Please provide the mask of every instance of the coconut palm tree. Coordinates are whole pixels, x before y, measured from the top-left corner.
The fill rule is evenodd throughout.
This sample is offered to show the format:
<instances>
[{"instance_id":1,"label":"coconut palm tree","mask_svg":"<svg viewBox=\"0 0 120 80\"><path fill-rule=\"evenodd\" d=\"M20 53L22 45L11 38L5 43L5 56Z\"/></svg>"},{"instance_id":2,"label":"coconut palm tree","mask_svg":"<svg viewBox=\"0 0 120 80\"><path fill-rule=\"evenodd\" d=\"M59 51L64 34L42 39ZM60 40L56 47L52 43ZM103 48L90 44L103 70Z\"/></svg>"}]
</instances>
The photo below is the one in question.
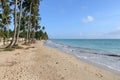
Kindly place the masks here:
<instances>
[{"instance_id":1,"label":"coconut palm tree","mask_svg":"<svg viewBox=\"0 0 120 80\"><path fill-rule=\"evenodd\" d=\"M27 12L29 17L28 25L27 29L28 27L27 34L27 39L29 43L31 39L30 33L31 35L31 31L34 31L34 28L36 24L36 19L38 18L36 18L38 15L37 16L39 7L40 1L41 0L24 0L25 11ZM34 21L33 19L34 17Z\"/></svg>"},{"instance_id":2,"label":"coconut palm tree","mask_svg":"<svg viewBox=\"0 0 120 80\"><path fill-rule=\"evenodd\" d=\"M14 33L11 43L5 48L12 48L10 47L14 46L15 40L16 40L17 28L17 6L18 0L12 0L11 4L12 2L14 5Z\"/></svg>"},{"instance_id":3,"label":"coconut palm tree","mask_svg":"<svg viewBox=\"0 0 120 80\"><path fill-rule=\"evenodd\" d=\"M0 3L1 9L2 14L1 12L0 15L0 19L1 17L0 21L1 25L1 29L3 29L3 31L2 36L4 40L3 39L5 45L5 41L8 36L8 32L6 31L8 27L8 26L11 22L11 15L10 15L12 11L10 7L9 6L9 0L1 0L1 5Z\"/></svg>"},{"instance_id":4,"label":"coconut palm tree","mask_svg":"<svg viewBox=\"0 0 120 80\"><path fill-rule=\"evenodd\" d=\"M19 17L18 26L17 35L14 45L18 45L19 36L20 32L21 20L22 14L22 10L23 0L19 0L19 7L18 5L20 14Z\"/></svg>"},{"instance_id":5,"label":"coconut palm tree","mask_svg":"<svg viewBox=\"0 0 120 80\"><path fill-rule=\"evenodd\" d=\"M35 36L35 30L36 32L39 28L39 26L38 26L40 18L39 17L39 13L37 12L39 12L38 8L39 8L38 4L34 4L32 12L31 20L32 26L33 35L32 36L32 42L34 40Z\"/></svg>"}]
</instances>

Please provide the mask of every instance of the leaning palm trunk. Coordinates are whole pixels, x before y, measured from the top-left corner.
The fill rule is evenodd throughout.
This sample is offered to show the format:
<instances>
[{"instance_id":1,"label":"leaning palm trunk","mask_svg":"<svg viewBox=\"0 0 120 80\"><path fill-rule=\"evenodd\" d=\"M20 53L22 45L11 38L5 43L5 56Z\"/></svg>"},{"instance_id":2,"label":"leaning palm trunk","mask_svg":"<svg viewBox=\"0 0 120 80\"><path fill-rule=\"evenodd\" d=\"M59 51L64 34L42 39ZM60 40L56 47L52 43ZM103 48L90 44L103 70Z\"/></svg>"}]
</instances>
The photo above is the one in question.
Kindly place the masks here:
<instances>
[{"instance_id":1,"label":"leaning palm trunk","mask_svg":"<svg viewBox=\"0 0 120 80\"><path fill-rule=\"evenodd\" d=\"M15 4L14 11L15 15L14 13L14 33L11 43L5 48L11 48L14 44L16 39L17 27L16 29L17 23L16 24L17 20L17 11L16 13L17 5L17 0L15 0Z\"/></svg>"},{"instance_id":2,"label":"leaning palm trunk","mask_svg":"<svg viewBox=\"0 0 120 80\"><path fill-rule=\"evenodd\" d=\"M20 16L18 26L18 30L16 39L14 45L18 45L19 36L20 32L21 21L22 11L22 0L21 0L20 7Z\"/></svg>"}]
</instances>

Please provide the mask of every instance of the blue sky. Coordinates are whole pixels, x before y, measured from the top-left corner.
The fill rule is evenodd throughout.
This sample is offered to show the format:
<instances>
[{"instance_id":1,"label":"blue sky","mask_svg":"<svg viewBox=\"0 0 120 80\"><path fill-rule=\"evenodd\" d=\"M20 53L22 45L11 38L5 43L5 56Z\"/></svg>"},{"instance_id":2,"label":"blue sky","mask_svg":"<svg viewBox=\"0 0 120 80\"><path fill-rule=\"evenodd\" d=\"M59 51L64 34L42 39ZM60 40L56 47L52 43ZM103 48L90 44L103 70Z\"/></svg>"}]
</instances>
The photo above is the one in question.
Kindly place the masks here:
<instances>
[{"instance_id":1,"label":"blue sky","mask_svg":"<svg viewBox=\"0 0 120 80\"><path fill-rule=\"evenodd\" d=\"M41 23L40 21L41 25L42 25L46 26L46 30L48 33L50 38L87 38L120 38L120 0L43 0L41 3L40 9L40 13L42 18Z\"/></svg>"}]
</instances>

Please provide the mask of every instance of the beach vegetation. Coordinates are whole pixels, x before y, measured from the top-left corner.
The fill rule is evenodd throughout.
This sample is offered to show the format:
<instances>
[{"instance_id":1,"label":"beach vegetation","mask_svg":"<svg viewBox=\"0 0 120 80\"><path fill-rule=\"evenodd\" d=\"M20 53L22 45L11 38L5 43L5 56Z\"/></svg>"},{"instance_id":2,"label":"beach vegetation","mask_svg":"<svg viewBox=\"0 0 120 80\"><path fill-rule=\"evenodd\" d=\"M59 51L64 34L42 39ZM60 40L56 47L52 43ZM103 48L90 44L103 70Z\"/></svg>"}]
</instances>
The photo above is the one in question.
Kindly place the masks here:
<instances>
[{"instance_id":1,"label":"beach vegetation","mask_svg":"<svg viewBox=\"0 0 120 80\"><path fill-rule=\"evenodd\" d=\"M18 49L23 49L23 47L21 46L17 46L15 45L11 48Z\"/></svg>"},{"instance_id":2,"label":"beach vegetation","mask_svg":"<svg viewBox=\"0 0 120 80\"><path fill-rule=\"evenodd\" d=\"M40 15L39 10L40 10L39 6L40 7L41 0L0 0L0 43L2 40L5 46L6 44L6 48L9 48L5 50L10 50L14 48L22 48L19 46L19 42L21 38L23 39L22 42L24 41L25 44L32 43L33 43L37 40L46 40L48 39L48 35L46 31L45 30L45 26L41 26L40 23L41 18ZM10 27L13 26L13 28Z\"/></svg>"},{"instance_id":3,"label":"beach vegetation","mask_svg":"<svg viewBox=\"0 0 120 80\"><path fill-rule=\"evenodd\" d=\"M12 48L4 48L4 51L14 51L16 49Z\"/></svg>"}]
</instances>

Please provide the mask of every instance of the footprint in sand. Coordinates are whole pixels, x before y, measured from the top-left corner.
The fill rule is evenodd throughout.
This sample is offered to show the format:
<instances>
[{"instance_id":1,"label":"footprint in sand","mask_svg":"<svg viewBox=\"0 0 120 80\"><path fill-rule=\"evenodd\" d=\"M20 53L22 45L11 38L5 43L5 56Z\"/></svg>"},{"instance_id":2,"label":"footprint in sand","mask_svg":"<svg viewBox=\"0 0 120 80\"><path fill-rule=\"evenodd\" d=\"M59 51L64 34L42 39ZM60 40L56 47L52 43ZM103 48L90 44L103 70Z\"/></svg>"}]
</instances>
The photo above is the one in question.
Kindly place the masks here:
<instances>
[{"instance_id":1,"label":"footprint in sand","mask_svg":"<svg viewBox=\"0 0 120 80\"><path fill-rule=\"evenodd\" d=\"M95 75L99 77L101 77L99 78L103 77L103 75L99 73Z\"/></svg>"},{"instance_id":2,"label":"footprint in sand","mask_svg":"<svg viewBox=\"0 0 120 80\"><path fill-rule=\"evenodd\" d=\"M20 55L20 53L16 53L14 54L15 56Z\"/></svg>"}]
</instances>

